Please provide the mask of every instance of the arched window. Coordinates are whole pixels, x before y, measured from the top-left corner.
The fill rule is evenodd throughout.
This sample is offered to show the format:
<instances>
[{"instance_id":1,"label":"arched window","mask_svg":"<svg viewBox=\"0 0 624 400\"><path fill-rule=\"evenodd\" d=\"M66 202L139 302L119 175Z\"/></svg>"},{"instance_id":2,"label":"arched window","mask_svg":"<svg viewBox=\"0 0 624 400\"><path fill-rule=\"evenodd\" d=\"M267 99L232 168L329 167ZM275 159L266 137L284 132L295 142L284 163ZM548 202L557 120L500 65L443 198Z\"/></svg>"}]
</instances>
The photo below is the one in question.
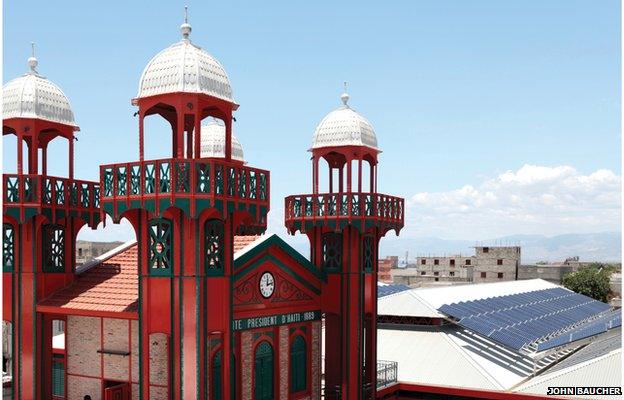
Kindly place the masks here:
<instances>
[{"instance_id":1,"label":"arched window","mask_svg":"<svg viewBox=\"0 0 624 400\"><path fill-rule=\"evenodd\" d=\"M307 389L307 352L305 339L301 335L297 335L291 343L290 352L290 389L291 393L296 393Z\"/></svg>"},{"instance_id":2,"label":"arched window","mask_svg":"<svg viewBox=\"0 0 624 400\"><path fill-rule=\"evenodd\" d=\"M224 237L224 230L222 221L214 219L208 219L204 225L204 260L206 273L209 275L219 275L223 273L224 264L223 259Z\"/></svg>"},{"instance_id":3,"label":"arched window","mask_svg":"<svg viewBox=\"0 0 624 400\"><path fill-rule=\"evenodd\" d=\"M172 262L173 258L172 249L172 225L170 221L166 219L157 218L149 221L148 231L149 243L149 269L151 274L158 275L170 275L172 272Z\"/></svg>"},{"instance_id":4,"label":"arched window","mask_svg":"<svg viewBox=\"0 0 624 400\"><path fill-rule=\"evenodd\" d=\"M274 400L273 374L274 369L273 354L273 349L270 343L264 340L256 349L254 367L254 400Z\"/></svg>"},{"instance_id":5,"label":"arched window","mask_svg":"<svg viewBox=\"0 0 624 400\"><path fill-rule=\"evenodd\" d=\"M221 374L222 357L223 351L219 349L213 357L211 368L212 370L212 379L211 400L222 400L222 372Z\"/></svg>"},{"instance_id":6,"label":"arched window","mask_svg":"<svg viewBox=\"0 0 624 400\"><path fill-rule=\"evenodd\" d=\"M3 272L12 272L14 268L15 256L15 231L12 225L5 223L3 226Z\"/></svg>"}]
</instances>

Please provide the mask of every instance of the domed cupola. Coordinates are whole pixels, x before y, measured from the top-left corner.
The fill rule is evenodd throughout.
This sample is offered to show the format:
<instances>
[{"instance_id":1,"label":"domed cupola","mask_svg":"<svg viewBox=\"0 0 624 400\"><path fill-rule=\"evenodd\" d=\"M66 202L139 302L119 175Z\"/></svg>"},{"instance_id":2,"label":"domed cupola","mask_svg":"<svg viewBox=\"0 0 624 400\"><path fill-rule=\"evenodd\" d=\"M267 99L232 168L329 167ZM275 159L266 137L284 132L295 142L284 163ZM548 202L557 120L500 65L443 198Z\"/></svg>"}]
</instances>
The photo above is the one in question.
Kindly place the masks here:
<instances>
[{"instance_id":1,"label":"domed cupola","mask_svg":"<svg viewBox=\"0 0 624 400\"><path fill-rule=\"evenodd\" d=\"M192 42L189 37L192 29L185 16L185 21L180 27L183 39L163 50L151 59L141 75L137 99L163 94L176 93L195 93L208 95L235 104L229 79L222 65L210 54Z\"/></svg>"},{"instance_id":2,"label":"domed cupola","mask_svg":"<svg viewBox=\"0 0 624 400\"><path fill-rule=\"evenodd\" d=\"M6 83L3 87L3 113L2 117L4 121L11 119L36 119L71 126L75 132L80 129L75 122L73 112L68 98L58 86L37 72L38 61L34 56L34 49L33 54L28 60L29 72Z\"/></svg>"},{"instance_id":3,"label":"domed cupola","mask_svg":"<svg viewBox=\"0 0 624 400\"><path fill-rule=\"evenodd\" d=\"M312 149L343 146L364 146L378 151L377 140L374 129L371 123L365 118L348 105L349 96L346 92L341 95L343 105L332 111L320 122L316 128L313 140Z\"/></svg>"},{"instance_id":4,"label":"domed cupola","mask_svg":"<svg viewBox=\"0 0 624 400\"><path fill-rule=\"evenodd\" d=\"M211 119L209 123L201 126L201 158L225 158L225 141L226 137L225 126L219 123L215 119ZM232 160L240 161L244 163L244 155L242 146L240 142L234 134L232 134Z\"/></svg>"}]
</instances>

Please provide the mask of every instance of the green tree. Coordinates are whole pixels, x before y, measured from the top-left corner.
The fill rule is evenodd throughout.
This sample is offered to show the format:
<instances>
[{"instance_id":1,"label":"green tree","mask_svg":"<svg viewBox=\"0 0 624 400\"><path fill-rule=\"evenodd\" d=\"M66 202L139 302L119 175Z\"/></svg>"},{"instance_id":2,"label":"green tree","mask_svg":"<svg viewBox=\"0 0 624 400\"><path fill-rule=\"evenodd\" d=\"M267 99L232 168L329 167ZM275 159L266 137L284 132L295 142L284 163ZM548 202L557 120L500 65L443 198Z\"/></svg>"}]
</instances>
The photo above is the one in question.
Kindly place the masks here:
<instances>
[{"instance_id":1,"label":"green tree","mask_svg":"<svg viewBox=\"0 0 624 400\"><path fill-rule=\"evenodd\" d=\"M610 291L609 279L612 271L607 268L598 268L595 264L581 269L579 271L565 275L563 279L563 286L573 291L590 297L603 302L607 302L607 298Z\"/></svg>"}]
</instances>

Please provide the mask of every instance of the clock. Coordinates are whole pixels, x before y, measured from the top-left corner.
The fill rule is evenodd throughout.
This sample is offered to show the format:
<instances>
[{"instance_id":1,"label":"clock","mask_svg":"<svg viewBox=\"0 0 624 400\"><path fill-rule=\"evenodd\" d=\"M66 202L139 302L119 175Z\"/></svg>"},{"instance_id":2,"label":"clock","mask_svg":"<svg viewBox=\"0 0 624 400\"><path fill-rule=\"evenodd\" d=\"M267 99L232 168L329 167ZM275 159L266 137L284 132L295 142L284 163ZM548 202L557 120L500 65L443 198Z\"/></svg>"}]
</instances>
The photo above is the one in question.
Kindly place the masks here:
<instances>
[{"instance_id":1,"label":"clock","mask_svg":"<svg viewBox=\"0 0 624 400\"><path fill-rule=\"evenodd\" d=\"M275 281L273 275L269 272L264 272L261 277L259 283L259 288L261 295L265 298L271 297L274 291L275 287Z\"/></svg>"}]
</instances>

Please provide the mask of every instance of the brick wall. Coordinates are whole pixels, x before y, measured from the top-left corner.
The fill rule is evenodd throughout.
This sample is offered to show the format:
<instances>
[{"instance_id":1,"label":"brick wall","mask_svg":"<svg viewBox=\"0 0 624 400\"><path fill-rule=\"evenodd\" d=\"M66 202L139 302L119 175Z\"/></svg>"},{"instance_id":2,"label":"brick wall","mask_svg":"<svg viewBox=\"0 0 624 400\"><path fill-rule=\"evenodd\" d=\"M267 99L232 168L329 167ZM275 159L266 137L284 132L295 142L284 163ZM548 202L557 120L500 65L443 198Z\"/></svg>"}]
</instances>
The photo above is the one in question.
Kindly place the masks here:
<instances>
[{"instance_id":1,"label":"brick wall","mask_svg":"<svg viewBox=\"0 0 624 400\"><path fill-rule=\"evenodd\" d=\"M321 321L312 321L311 348L311 399L320 399L321 375Z\"/></svg>"},{"instance_id":2,"label":"brick wall","mask_svg":"<svg viewBox=\"0 0 624 400\"><path fill-rule=\"evenodd\" d=\"M279 374L280 380L279 391L279 395L282 400L288 400L289 390L289 356L290 352L289 339L289 327L285 325L279 327Z\"/></svg>"},{"instance_id":3,"label":"brick wall","mask_svg":"<svg viewBox=\"0 0 624 400\"><path fill-rule=\"evenodd\" d=\"M252 344L252 333L249 331L243 331L241 334L241 381L241 400L251 400L252 392L252 373L253 367Z\"/></svg>"},{"instance_id":4,"label":"brick wall","mask_svg":"<svg viewBox=\"0 0 624 400\"><path fill-rule=\"evenodd\" d=\"M74 316L68 316L66 328L67 354L67 389L69 399L82 399L86 395L91 396L92 400L100 400L102 396L102 389L104 380L109 380L123 382L138 382L138 322L120 319ZM113 354L97 352L102 350L120 352L130 352L130 355ZM138 398L138 385L132 385L134 398Z\"/></svg>"},{"instance_id":5,"label":"brick wall","mask_svg":"<svg viewBox=\"0 0 624 400\"><path fill-rule=\"evenodd\" d=\"M153 333L149 335L149 364L150 400L154 400L167 399L168 373L169 353L167 335L163 333Z\"/></svg>"}]
</instances>

